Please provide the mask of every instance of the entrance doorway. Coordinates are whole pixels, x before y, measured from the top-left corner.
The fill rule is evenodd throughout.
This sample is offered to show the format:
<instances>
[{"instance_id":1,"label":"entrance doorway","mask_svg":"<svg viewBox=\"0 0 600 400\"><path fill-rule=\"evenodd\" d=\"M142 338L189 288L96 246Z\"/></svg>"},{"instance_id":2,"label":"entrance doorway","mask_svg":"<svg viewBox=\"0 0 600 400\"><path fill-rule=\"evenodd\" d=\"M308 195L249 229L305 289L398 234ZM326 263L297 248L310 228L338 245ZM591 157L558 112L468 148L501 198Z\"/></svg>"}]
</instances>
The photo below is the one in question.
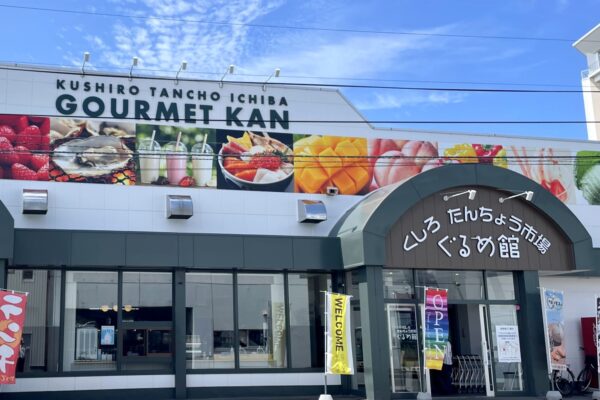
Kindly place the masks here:
<instances>
[{"instance_id":1,"label":"entrance doorway","mask_svg":"<svg viewBox=\"0 0 600 400\"><path fill-rule=\"evenodd\" d=\"M464 395L494 396L494 390L491 377L492 373L490 365L490 352L486 311L486 306L478 304L449 304L448 308L449 328L449 348L446 352L442 371L430 370L429 375L431 392L433 396Z\"/></svg>"}]
</instances>

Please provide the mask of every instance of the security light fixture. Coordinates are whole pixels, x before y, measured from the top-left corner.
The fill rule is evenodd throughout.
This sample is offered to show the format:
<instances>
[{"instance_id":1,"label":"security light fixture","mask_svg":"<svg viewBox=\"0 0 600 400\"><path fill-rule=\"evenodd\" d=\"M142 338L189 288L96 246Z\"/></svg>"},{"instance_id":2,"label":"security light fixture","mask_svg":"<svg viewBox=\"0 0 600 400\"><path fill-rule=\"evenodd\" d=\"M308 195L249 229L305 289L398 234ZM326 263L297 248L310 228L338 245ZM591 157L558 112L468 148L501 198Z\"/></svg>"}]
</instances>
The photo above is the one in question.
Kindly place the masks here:
<instances>
[{"instance_id":1,"label":"security light fixture","mask_svg":"<svg viewBox=\"0 0 600 400\"><path fill-rule=\"evenodd\" d=\"M133 78L132 74L133 68L137 66L139 61L139 58L136 56L135 55L132 59L132 64L130 68L129 75L129 80L130 82Z\"/></svg>"},{"instance_id":2,"label":"security light fixture","mask_svg":"<svg viewBox=\"0 0 600 400\"><path fill-rule=\"evenodd\" d=\"M304 200L300 199L297 204L298 206L297 210L298 222L303 223L319 223L327 220L327 215L326 208L323 202L318 200Z\"/></svg>"},{"instance_id":3,"label":"security light fixture","mask_svg":"<svg viewBox=\"0 0 600 400\"><path fill-rule=\"evenodd\" d=\"M326 188L326 194L329 196L335 196L339 194L339 190L337 187L333 186L329 186L327 187Z\"/></svg>"},{"instance_id":4,"label":"security light fixture","mask_svg":"<svg viewBox=\"0 0 600 400\"><path fill-rule=\"evenodd\" d=\"M183 70L184 72L187 68L187 61L182 61L179 69L176 75L175 80L175 84L178 85L179 81L178 79L179 75Z\"/></svg>"},{"instance_id":5,"label":"security light fixture","mask_svg":"<svg viewBox=\"0 0 600 400\"><path fill-rule=\"evenodd\" d=\"M235 67L232 63L227 69L221 78L219 83L219 87L222 88L223 86L223 81L227 74L233 74L235 69Z\"/></svg>"},{"instance_id":6,"label":"security light fixture","mask_svg":"<svg viewBox=\"0 0 600 400\"><path fill-rule=\"evenodd\" d=\"M90 53L88 52L84 52L83 59L82 68L81 66L82 77L85 76L85 66L90 60Z\"/></svg>"},{"instance_id":7,"label":"security light fixture","mask_svg":"<svg viewBox=\"0 0 600 400\"><path fill-rule=\"evenodd\" d=\"M517 194L505 198L500 196L499 201L500 203L504 203L505 201L520 197L524 197L526 201L531 201L533 197L534 193L533 191L527 191Z\"/></svg>"},{"instance_id":8,"label":"security light fixture","mask_svg":"<svg viewBox=\"0 0 600 400\"><path fill-rule=\"evenodd\" d=\"M166 202L166 213L168 219L190 219L193 215L193 204L191 196L185 195L167 195Z\"/></svg>"},{"instance_id":9,"label":"security light fixture","mask_svg":"<svg viewBox=\"0 0 600 400\"><path fill-rule=\"evenodd\" d=\"M468 199L472 201L473 200L475 199L477 191L472 189L465 191L448 195L444 195L443 198L444 201L448 201L449 199L463 195L468 194Z\"/></svg>"},{"instance_id":10,"label":"security light fixture","mask_svg":"<svg viewBox=\"0 0 600 400\"><path fill-rule=\"evenodd\" d=\"M23 214L47 214L48 208L48 190L43 190L23 189L22 198L23 196Z\"/></svg>"},{"instance_id":11,"label":"security light fixture","mask_svg":"<svg viewBox=\"0 0 600 400\"><path fill-rule=\"evenodd\" d=\"M281 72L280 68L276 68L272 74L266 79L262 86L262 90L265 91L266 91L266 85L269 81L270 79L274 77L277 78L280 76L280 72Z\"/></svg>"}]
</instances>

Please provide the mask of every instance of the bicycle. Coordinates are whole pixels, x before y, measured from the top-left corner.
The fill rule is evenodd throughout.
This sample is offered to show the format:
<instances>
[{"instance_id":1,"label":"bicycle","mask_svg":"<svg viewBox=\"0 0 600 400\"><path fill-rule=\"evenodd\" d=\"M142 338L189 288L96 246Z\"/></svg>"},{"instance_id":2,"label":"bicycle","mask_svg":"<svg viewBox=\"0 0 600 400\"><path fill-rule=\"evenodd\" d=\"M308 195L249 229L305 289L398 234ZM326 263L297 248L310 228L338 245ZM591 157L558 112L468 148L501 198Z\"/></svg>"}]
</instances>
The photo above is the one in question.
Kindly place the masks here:
<instances>
[{"instance_id":1,"label":"bicycle","mask_svg":"<svg viewBox=\"0 0 600 400\"><path fill-rule=\"evenodd\" d=\"M598 373L597 368L597 360L595 356L585 356L585 364L583 368L579 373L576 380L575 385L575 389L580 393L585 393L589 388L592 382L594 376Z\"/></svg>"},{"instance_id":2,"label":"bicycle","mask_svg":"<svg viewBox=\"0 0 600 400\"><path fill-rule=\"evenodd\" d=\"M555 370L552 372L551 379L552 388L558 390L564 397L570 396L574 392L576 384L575 383L575 378L573 373L568 367L563 370Z\"/></svg>"}]
</instances>

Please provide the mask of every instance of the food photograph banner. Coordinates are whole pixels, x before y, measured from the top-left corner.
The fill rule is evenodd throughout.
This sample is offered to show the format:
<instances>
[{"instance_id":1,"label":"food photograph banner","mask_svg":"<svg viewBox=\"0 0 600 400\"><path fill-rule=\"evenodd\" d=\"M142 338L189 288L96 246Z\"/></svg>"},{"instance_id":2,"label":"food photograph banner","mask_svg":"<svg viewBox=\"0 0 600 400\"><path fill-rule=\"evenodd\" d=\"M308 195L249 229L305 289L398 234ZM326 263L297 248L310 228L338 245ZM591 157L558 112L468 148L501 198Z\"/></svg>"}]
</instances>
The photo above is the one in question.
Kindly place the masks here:
<instances>
[{"instance_id":1,"label":"food photograph banner","mask_svg":"<svg viewBox=\"0 0 600 400\"><path fill-rule=\"evenodd\" d=\"M440 289L425 287L425 322L424 326L425 348L425 368L436 370L442 370L444 357L449 335L449 329L447 289Z\"/></svg>"},{"instance_id":2,"label":"food photograph banner","mask_svg":"<svg viewBox=\"0 0 600 400\"><path fill-rule=\"evenodd\" d=\"M350 319L351 311L350 302L351 296L347 295L327 292L326 295L326 303L327 315L325 337L326 344L325 353L325 374L351 375L354 374L354 362L352 350L351 335L351 323Z\"/></svg>"},{"instance_id":3,"label":"food photograph banner","mask_svg":"<svg viewBox=\"0 0 600 400\"><path fill-rule=\"evenodd\" d=\"M22 335L25 321L27 298L27 294L25 293L6 290L0 290L0 384L14 384L16 370L21 354Z\"/></svg>"},{"instance_id":4,"label":"food photograph banner","mask_svg":"<svg viewBox=\"0 0 600 400\"><path fill-rule=\"evenodd\" d=\"M564 292L562 291L547 289L542 289L542 296L544 319L546 326L546 335L547 355L549 370L564 370L567 368L566 361L566 339L564 325L563 304L564 306Z\"/></svg>"},{"instance_id":5,"label":"food photograph banner","mask_svg":"<svg viewBox=\"0 0 600 400\"><path fill-rule=\"evenodd\" d=\"M335 187L341 195L364 195L384 186L401 183L421 173L447 164L482 163L510 169L534 181L565 203L600 205L600 151L575 151L546 147L536 148L495 143L454 143L401 139L367 138L348 136L314 135L269 132L265 130L230 130L167 124L116 120L54 118L0 114L0 179L140 185L164 185L185 187L306 193L326 193L328 187Z\"/></svg>"}]
</instances>

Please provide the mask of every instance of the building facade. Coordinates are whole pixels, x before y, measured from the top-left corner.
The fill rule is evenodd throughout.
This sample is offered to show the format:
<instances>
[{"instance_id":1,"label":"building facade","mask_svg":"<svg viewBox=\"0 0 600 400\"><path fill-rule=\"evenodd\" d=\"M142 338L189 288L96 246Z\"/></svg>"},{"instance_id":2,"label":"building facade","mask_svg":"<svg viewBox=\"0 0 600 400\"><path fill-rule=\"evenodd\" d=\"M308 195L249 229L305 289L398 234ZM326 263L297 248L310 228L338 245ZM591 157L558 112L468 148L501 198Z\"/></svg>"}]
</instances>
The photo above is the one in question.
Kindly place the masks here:
<instances>
[{"instance_id":1,"label":"building facade","mask_svg":"<svg viewBox=\"0 0 600 400\"><path fill-rule=\"evenodd\" d=\"M352 294L352 336L356 375L328 379L333 394L364 394L368 399L411 398L423 390L446 395L436 375L423 370L421 327L424 287L448 288L450 333L457 373L466 361L478 372L469 382L452 375L452 392L468 391L490 396L543 394L548 386L540 287L565 290L567 360L574 370L581 367L579 317L595 316L595 294L600 272L600 144L593 142L375 129L336 91L321 88L192 81L82 73L68 70L36 70L8 67L0 68L0 141L3 178L0 182L0 286L29 292L23 355L15 385L0 386L5 398L55 398L106 397L194 398L243 395L278 396L321 393L323 381L324 290ZM520 345L509 362L499 340L498 327L514 328Z\"/></svg>"},{"instance_id":2,"label":"building facade","mask_svg":"<svg viewBox=\"0 0 600 400\"><path fill-rule=\"evenodd\" d=\"M572 45L586 57L587 65L587 69L583 70L581 74L585 114L587 121L600 121L600 97L598 92L600 87L600 23ZM600 140L600 129L597 123L587 123L588 136L590 140Z\"/></svg>"}]
</instances>

